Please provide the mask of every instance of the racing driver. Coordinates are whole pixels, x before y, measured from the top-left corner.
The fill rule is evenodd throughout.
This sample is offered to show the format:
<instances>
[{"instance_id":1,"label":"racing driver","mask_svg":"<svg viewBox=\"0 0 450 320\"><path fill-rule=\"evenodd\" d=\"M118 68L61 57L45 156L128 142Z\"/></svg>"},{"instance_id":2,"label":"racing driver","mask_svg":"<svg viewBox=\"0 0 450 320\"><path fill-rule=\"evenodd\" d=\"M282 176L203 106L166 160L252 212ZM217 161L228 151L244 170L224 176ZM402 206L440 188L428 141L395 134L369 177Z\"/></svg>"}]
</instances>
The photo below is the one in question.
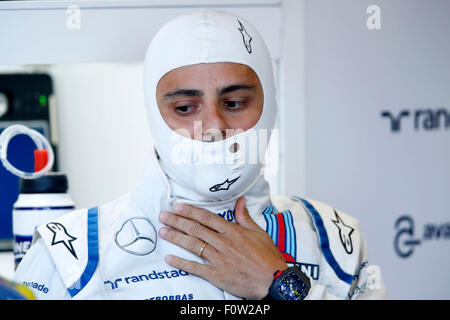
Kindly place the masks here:
<instances>
[{"instance_id":1,"label":"racing driver","mask_svg":"<svg viewBox=\"0 0 450 320\"><path fill-rule=\"evenodd\" d=\"M147 50L144 63L144 98L154 147L142 178L132 191L111 202L91 208L73 211L36 229L31 247L18 267L14 280L29 287L38 299L160 299L165 300L204 299L384 299L386 293L377 267L368 264L367 246L356 219L337 209L315 200L284 196L271 197L269 186L263 175L264 159L276 117L275 90L271 57L262 38L248 20L230 13L203 9L176 18L163 26L152 40Z\"/></svg>"}]
</instances>

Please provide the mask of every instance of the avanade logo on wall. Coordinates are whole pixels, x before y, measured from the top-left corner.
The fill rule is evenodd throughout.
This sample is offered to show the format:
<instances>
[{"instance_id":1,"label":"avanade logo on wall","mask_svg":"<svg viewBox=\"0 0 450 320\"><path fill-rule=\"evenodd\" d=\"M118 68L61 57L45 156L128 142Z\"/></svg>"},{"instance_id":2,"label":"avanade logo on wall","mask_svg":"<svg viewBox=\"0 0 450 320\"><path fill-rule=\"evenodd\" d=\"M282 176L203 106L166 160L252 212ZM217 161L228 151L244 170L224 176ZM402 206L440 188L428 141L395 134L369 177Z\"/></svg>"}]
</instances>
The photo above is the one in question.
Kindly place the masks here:
<instances>
[{"instance_id":1,"label":"avanade logo on wall","mask_svg":"<svg viewBox=\"0 0 450 320\"><path fill-rule=\"evenodd\" d=\"M404 109L396 112L392 112L388 110L383 110L380 114L383 119L389 120L389 127L391 132L398 133L402 130L402 125L411 125L417 131L428 131L432 130L436 131L441 130L450 130L450 110L448 110L444 107L434 109L428 108L412 110Z\"/></svg>"},{"instance_id":2,"label":"avanade logo on wall","mask_svg":"<svg viewBox=\"0 0 450 320\"><path fill-rule=\"evenodd\" d=\"M423 227L422 234L416 237L415 232L415 225L413 217L404 214L397 219L394 225L396 232L394 239L394 249L398 256L402 258L408 258L413 254L416 247L427 241L431 241L450 240L450 222L442 223L426 223Z\"/></svg>"}]
</instances>

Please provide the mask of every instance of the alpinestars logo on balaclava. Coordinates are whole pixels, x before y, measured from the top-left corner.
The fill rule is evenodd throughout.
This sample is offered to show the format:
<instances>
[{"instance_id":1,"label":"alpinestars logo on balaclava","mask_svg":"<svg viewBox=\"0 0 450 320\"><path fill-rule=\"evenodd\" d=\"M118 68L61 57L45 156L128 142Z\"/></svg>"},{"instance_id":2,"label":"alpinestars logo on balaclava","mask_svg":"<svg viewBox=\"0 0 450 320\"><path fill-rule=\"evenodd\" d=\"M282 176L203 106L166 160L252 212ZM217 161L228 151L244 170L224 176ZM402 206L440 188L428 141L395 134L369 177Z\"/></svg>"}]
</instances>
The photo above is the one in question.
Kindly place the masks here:
<instances>
[{"instance_id":1,"label":"alpinestars logo on balaclava","mask_svg":"<svg viewBox=\"0 0 450 320\"><path fill-rule=\"evenodd\" d=\"M252 38L247 32L245 28L242 23L238 20L239 26L238 30L241 32L243 39L244 44L249 54L253 53L252 52L251 42Z\"/></svg>"},{"instance_id":2,"label":"alpinestars logo on balaclava","mask_svg":"<svg viewBox=\"0 0 450 320\"><path fill-rule=\"evenodd\" d=\"M217 184L212 187L209 189L211 192L215 192L223 190L229 190L230 186L240 178L240 176L230 181L227 178L223 183Z\"/></svg>"}]
</instances>

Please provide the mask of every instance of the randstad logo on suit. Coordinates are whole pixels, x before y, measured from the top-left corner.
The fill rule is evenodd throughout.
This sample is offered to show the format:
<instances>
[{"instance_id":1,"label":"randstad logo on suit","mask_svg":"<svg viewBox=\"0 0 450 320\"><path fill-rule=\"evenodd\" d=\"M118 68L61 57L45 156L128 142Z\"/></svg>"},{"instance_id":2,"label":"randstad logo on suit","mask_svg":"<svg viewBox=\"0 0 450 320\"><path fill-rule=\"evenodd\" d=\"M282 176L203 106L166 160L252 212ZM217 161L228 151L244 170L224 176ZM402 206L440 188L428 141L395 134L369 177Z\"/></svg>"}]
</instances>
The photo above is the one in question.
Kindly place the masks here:
<instances>
[{"instance_id":1,"label":"randstad logo on suit","mask_svg":"<svg viewBox=\"0 0 450 320\"><path fill-rule=\"evenodd\" d=\"M161 272L156 272L158 271L153 270L153 272L148 274L134 275L128 277L122 278L118 278L112 281L108 280L109 281L104 281L104 284L109 284L113 290L119 288L119 283L128 285L130 284L139 283L145 281L163 279L167 279L176 278L182 276L190 276L187 272L180 270L165 270Z\"/></svg>"}]
</instances>

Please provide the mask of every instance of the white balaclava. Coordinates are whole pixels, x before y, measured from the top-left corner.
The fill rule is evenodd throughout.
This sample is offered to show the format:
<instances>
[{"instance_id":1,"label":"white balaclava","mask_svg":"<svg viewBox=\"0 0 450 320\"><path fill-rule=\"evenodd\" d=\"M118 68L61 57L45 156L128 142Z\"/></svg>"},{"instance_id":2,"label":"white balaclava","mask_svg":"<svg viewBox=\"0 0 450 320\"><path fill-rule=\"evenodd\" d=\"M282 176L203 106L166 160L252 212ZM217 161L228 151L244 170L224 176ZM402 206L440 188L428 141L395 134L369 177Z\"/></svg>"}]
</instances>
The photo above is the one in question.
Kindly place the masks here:
<instances>
[{"instance_id":1,"label":"white balaclava","mask_svg":"<svg viewBox=\"0 0 450 320\"><path fill-rule=\"evenodd\" d=\"M177 18L165 24L154 37L147 50L144 65L144 96L153 143L158 156L157 162L162 170L168 188L170 205L176 202L188 203L212 210L221 210L222 204L227 203L226 207L230 207L230 203L235 203L238 197L250 194L255 198L261 193L260 199L255 201L259 203L254 210L259 210L268 204L269 194L268 184L262 175L264 156L276 115L275 92L271 57L263 40L254 27L243 18L230 13L203 9ZM159 80L168 72L180 67L198 64L228 62L243 64L251 68L259 78L264 94L263 110L260 118L254 127L223 140L208 142L187 138L173 131L164 120L157 105L156 90ZM233 153L233 146L237 142L239 146L238 151Z\"/></svg>"}]
</instances>

